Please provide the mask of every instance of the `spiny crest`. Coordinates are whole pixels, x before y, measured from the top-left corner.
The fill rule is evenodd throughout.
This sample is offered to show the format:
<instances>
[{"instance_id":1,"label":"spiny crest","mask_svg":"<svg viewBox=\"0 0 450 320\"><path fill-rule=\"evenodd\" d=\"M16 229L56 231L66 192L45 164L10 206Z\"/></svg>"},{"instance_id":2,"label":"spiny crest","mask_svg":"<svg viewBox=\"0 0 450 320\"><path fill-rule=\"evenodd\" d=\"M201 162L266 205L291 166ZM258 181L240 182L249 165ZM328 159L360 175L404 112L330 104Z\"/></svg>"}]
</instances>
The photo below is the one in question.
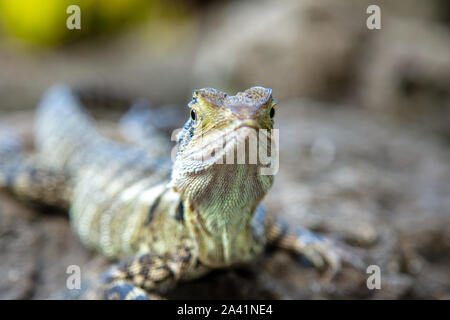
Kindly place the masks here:
<instances>
[{"instance_id":1,"label":"spiny crest","mask_svg":"<svg viewBox=\"0 0 450 320\"><path fill-rule=\"evenodd\" d=\"M201 104L205 104L209 106L218 107L224 106L232 109L238 107L238 108L247 107L258 107L270 101L272 94L272 89L259 86L255 86L248 89L233 96L231 96L224 92L213 88L205 88L193 91L193 99L190 104L196 104L198 101Z\"/></svg>"},{"instance_id":2,"label":"spiny crest","mask_svg":"<svg viewBox=\"0 0 450 320\"><path fill-rule=\"evenodd\" d=\"M189 105L198 103L211 106L219 106L223 105L225 99L228 95L224 92L213 88L204 88L196 90L193 93L193 98L190 104Z\"/></svg>"},{"instance_id":3,"label":"spiny crest","mask_svg":"<svg viewBox=\"0 0 450 320\"><path fill-rule=\"evenodd\" d=\"M266 103L270 100L272 93L272 89L256 86L248 89L243 92L238 92L235 96L231 96L227 97L226 101L227 105L232 106L248 106L248 107L252 106L257 107L262 105Z\"/></svg>"}]
</instances>

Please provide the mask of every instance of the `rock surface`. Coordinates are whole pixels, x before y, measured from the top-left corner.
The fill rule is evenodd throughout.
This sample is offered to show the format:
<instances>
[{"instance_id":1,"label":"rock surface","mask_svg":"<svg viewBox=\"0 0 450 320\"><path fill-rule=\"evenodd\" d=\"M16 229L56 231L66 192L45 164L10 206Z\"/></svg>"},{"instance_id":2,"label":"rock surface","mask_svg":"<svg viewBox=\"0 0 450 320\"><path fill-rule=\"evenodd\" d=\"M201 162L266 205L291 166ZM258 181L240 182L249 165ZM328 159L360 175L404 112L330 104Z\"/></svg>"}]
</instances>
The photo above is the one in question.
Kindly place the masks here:
<instances>
[{"instance_id":1,"label":"rock surface","mask_svg":"<svg viewBox=\"0 0 450 320\"><path fill-rule=\"evenodd\" d=\"M280 129L280 167L274 187L266 198L269 209L294 224L302 225L316 231L325 233L359 247L382 272L381 290L368 290L366 286L367 276L347 267L331 282L322 282L320 273L287 252L269 250L259 263L235 270L214 272L203 279L183 284L167 293L170 298L271 298L294 299L347 298L434 298L441 299L450 297L450 280L448 276L450 251L450 184L449 153L440 140L415 128L399 128L372 120L366 113L355 107L332 108L314 101L294 99L283 103L278 109L277 124ZM65 213L56 213L26 205L6 194L1 194L0 203L0 298L30 298L34 299L77 298L77 294L66 291L67 269L68 265L79 265L85 282L95 283L96 279L108 266L109 262L84 248L70 229ZM9 122L13 124L19 118L11 116ZM23 124L26 117L22 115L19 119Z\"/></svg>"}]
</instances>

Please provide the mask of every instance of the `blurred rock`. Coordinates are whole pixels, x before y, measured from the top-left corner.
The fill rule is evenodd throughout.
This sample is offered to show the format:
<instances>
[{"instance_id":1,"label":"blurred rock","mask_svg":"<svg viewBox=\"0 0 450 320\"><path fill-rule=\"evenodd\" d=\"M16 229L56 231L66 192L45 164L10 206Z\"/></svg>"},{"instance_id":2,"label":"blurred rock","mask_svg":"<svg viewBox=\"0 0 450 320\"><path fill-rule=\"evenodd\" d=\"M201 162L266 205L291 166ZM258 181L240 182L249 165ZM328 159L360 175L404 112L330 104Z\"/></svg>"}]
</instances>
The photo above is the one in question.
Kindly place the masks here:
<instances>
[{"instance_id":1,"label":"blurred rock","mask_svg":"<svg viewBox=\"0 0 450 320\"><path fill-rule=\"evenodd\" d=\"M439 25L397 18L384 25L383 32L379 32L367 48L367 57L361 60L360 70L361 76L359 88L355 88L363 106L379 114L386 116L393 116L406 122L413 121L433 130L450 136L450 30Z\"/></svg>"},{"instance_id":2,"label":"blurred rock","mask_svg":"<svg viewBox=\"0 0 450 320\"><path fill-rule=\"evenodd\" d=\"M448 23L444 13L448 7L448 2L437 0L425 3L419 0L407 0L400 3L389 1L336 1L332 0L318 1L307 0L299 1L289 0L283 1L266 0L262 1L233 2L214 9L206 19L193 69L196 86L212 86L234 90L256 85L272 87L278 99L305 96L336 101L355 101L377 114L386 115L409 121L413 120L427 128L449 135L450 107L450 41ZM366 26L367 6L374 3L381 7L381 30L368 30Z\"/></svg>"},{"instance_id":3,"label":"blurred rock","mask_svg":"<svg viewBox=\"0 0 450 320\"><path fill-rule=\"evenodd\" d=\"M309 96L331 98L342 97L354 79L358 61L363 57L366 40L378 32L366 29L367 6L376 2L381 8L383 29L389 19L404 16L413 17L421 21L438 19L445 4L434 0L433 5L416 0L403 1L401 5L391 1L381 1L287 0L283 1L271 0L260 1L232 2L224 7L214 8L206 20L194 67L195 82L200 86L207 85L234 89L258 84L274 88L279 98L298 96Z\"/></svg>"},{"instance_id":4,"label":"blurred rock","mask_svg":"<svg viewBox=\"0 0 450 320\"><path fill-rule=\"evenodd\" d=\"M363 1L335 1L331 0L321 1L306 0L302 1L290 0L282 1L266 0L258 1L234 2L209 18L208 30L202 40L194 67L194 73L197 77L196 83L228 88L232 84L238 87L247 87L253 85L261 85L274 88L278 98L282 98L302 95L323 96L334 96L346 86L353 59L353 55L360 44L362 34L366 32L365 23L366 15Z\"/></svg>"}]
</instances>

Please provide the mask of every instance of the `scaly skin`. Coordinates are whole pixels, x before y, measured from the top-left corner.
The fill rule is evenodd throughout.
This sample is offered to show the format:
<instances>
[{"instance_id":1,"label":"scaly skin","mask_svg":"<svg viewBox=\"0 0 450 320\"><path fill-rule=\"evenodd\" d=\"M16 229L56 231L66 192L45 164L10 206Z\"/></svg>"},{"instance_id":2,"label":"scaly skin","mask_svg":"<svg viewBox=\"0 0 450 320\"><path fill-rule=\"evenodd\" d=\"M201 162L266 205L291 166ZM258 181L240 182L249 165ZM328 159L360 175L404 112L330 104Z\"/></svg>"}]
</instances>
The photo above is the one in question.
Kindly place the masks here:
<instances>
[{"instance_id":1,"label":"scaly skin","mask_svg":"<svg viewBox=\"0 0 450 320\"><path fill-rule=\"evenodd\" d=\"M275 102L270 88L254 87L234 96L209 88L194 91L192 100L189 104L190 117L178 135L179 149L173 167L166 156L170 146L161 143L163 137L154 130L148 130L151 134L135 142L131 136L128 143L121 143L104 138L96 129L92 120L83 112L79 98L66 86L55 86L46 93L38 108L36 124L36 154L29 156L16 148L12 138L4 138L0 143L0 187L8 188L22 197L69 209L71 224L84 244L99 251L110 258L123 260L106 272L102 279L103 299L137 299L160 298L154 291L182 280L194 279L215 268L223 268L245 263L257 259L268 243L306 255L318 268L328 264L332 275L338 270L341 262L348 262L359 267L363 266L358 257L333 241L300 228L293 231L267 214L261 202L272 185L273 175L260 175L261 163L223 164L228 151L245 147L246 139L253 130L266 129L268 139L272 133ZM224 148L211 152L212 145L226 141Z\"/></svg>"}]
</instances>

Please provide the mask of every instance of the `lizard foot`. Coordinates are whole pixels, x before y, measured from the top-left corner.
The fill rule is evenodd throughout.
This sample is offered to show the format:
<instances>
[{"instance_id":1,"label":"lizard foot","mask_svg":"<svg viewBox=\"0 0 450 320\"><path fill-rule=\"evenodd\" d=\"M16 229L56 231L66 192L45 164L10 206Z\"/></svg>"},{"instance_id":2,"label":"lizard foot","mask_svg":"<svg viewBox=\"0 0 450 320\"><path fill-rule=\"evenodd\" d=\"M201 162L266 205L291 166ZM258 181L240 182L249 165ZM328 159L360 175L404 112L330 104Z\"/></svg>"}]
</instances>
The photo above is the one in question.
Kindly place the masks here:
<instances>
[{"instance_id":1,"label":"lizard foot","mask_svg":"<svg viewBox=\"0 0 450 320\"><path fill-rule=\"evenodd\" d=\"M364 261L362 252L356 248L347 245L341 242L322 235L318 235L307 230L307 236L303 230L297 234L297 243L295 246L296 252L305 256L317 268L325 271L322 277L324 281L330 281L336 276L341 269L343 265L348 265L360 271L364 271L366 264Z\"/></svg>"},{"instance_id":2,"label":"lizard foot","mask_svg":"<svg viewBox=\"0 0 450 320\"><path fill-rule=\"evenodd\" d=\"M322 270L326 269L323 278L330 281L341 269L343 264L349 265L358 270L363 271L366 264L364 261L362 252L356 248L347 245L341 242L322 235L317 234L304 228L297 228L291 231L286 223L276 221L268 231L268 236L269 242L278 247L292 251L303 256L313 264L317 268Z\"/></svg>"}]
</instances>

